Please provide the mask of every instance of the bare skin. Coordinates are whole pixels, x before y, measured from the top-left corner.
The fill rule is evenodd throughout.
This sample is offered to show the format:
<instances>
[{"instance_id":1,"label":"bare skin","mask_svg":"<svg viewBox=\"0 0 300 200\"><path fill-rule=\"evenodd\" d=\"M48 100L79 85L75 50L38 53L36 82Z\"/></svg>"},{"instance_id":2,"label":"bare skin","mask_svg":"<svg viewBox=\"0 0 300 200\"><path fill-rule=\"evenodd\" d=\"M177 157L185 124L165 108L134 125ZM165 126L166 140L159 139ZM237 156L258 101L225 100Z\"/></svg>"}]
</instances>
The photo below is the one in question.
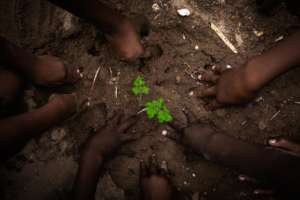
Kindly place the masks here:
<instances>
[{"instance_id":1,"label":"bare skin","mask_svg":"<svg viewBox=\"0 0 300 200\"><path fill-rule=\"evenodd\" d=\"M271 81L300 63L300 54L298 50L300 46L300 32L297 32L273 48L259 56L252 59L244 66L240 68L226 69L218 67L214 68L214 73L210 72L202 73L201 80L215 83L213 87L199 88L196 92L196 96L201 97L216 97L209 105L208 108L213 110L227 105L243 104L252 100L260 89L266 85Z\"/></svg>"},{"instance_id":2,"label":"bare skin","mask_svg":"<svg viewBox=\"0 0 300 200\"><path fill-rule=\"evenodd\" d=\"M103 3L99 1L95 0L48 0L51 2L65 9L78 16L88 20L100 28L105 34L107 39L110 43L112 47L120 58L129 61L135 60L137 58L144 52L143 46L141 44L140 40L141 40L137 30L133 23L126 17L120 14Z\"/></svg>"},{"instance_id":3,"label":"bare skin","mask_svg":"<svg viewBox=\"0 0 300 200\"><path fill-rule=\"evenodd\" d=\"M60 59L52 56L36 56L20 48L6 40L0 37L0 62L1 66L0 71L0 107L1 111L0 120L0 127L1 131L0 138L0 159L5 160L16 153L32 138L37 136L46 130L66 119L76 112L77 104L76 96L72 94L57 95L53 98L45 105L31 112L24 113L20 114L20 112L12 114L10 110L18 106L22 103L25 81L29 80L35 84L49 87L75 83L83 77L78 68L76 69L67 68Z\"/></svg>"},{"instance_id":4,"label":"bare skin","mask_svg":"<svg viewBox=\"0 0 300 200\"><path fill-rule=\"evenodd\" d=\"M280 148L286 150L296 153L300 155L300 145L297 143L295 143L286 139L282 138L278 138L274 139L270 139L268 142L269 145L276 148Z\"/></svg>"},{"instance_id":5,"label":"bare skin","mask_svg":"<svg viewBox=\"0 0 300 200\"><path fill-rule=\"evenodd\" d=\"M7 70L13 70L25 79L29 80L35 84L42 86L52 87L53 86L59 86L65 84L73 84L79 80L84 76L78 68L71 68L65 65L63 61L56 57L47 55L45 56L36 56L29 52L18 47L4 38L0 37L0 64L6 67Z\"/></svg>"},{"instance_id":6,"label":"bare skin","mask_svg":"<svg viewBox=\"0 0 300 200\"><path fill-rule=\"evenodd\" d=\"M270 148L259 145L251 144L244 142L222 133L214 127L197 123L181 130L181 141L188 147L197 153L202 155L207 159L222 164L248 176L257 178L259 180L267 181L275 188L277 192L287 192L291 194L295 194L299 192L297 187L300 181L300 175L299 171L300 163L300 155L281 150L277 148ZM273 147L277 147L280 145L273 145Z\"/></svg>"},{"instance_id":7,"label":"bare skin","mask_svg":"<svg viewBox=\"0 0 300 200\"><path fill-rule=\"evenodd\" d=\"M168 177L168 171L160 166L159 165L155 155L154 154L153 156L149 158L149 162L147 163L141 161L140 166L140 173L141 195L143 200L171 200L172 198L173 192L173 188L170 181Z\"/></svg>"},{"instance_id":8,"label":"bare skin","mask_svg":"<svg viewBox=\"0 0 300 200\"><path fill-rule=\"evenodd\" d=\"M72 199L78 200L95 199L95 194L97 185L102 167L105 160L110 158L113 154L123 144L130 141L134 140L135 136L126 132L137 122L137 117L131 117L127 119L124 119L123 115L119 110L118 114L114 115L111 119L107 120L106 125L99 128L95 135L91 136L87 141L83 149L80 160L79 167L73 188Z\"/></svg>"},{"instance_id":9,"label":"bare skin","mask_svg":"<svg viewBox=\"0 0 300 200\"><path fill-rule=\"evenodd\" d=\"M42 133L46 130L66 119L72 114L76 111L76 101L73 94L69 95L58 95L45 105L38 109L33 111L18 115L6 118L0 119L0 127L1 131L0 138L0 159L3 160L10 157L16 153L32 138L37 136Z\"/></svg>"},{"instance_id":10,"label":"bare skin","mask_svg":"<svg viewBox=\"0 0 300 200\"><path fill-rule=\"evenodd\" d=\"M136 139L136 136L129 133L129 129L137 122L137 117L132 117L125 119L119 110L118 113L108 120L104 126L99 128L95 135L91 136L84 145L79 164L79 170L78 170L73 188L72 199L78 200L95 199L95 193L104 161L110 159L122 144ZM152 156L147 164L142 161L140 165L140 181L142 194L141 198L145 200L166 200L171 199L173 190L168 177L169 173L167 168L167 164L159 166L156 158Z\"/></svg>"}]
</instances>

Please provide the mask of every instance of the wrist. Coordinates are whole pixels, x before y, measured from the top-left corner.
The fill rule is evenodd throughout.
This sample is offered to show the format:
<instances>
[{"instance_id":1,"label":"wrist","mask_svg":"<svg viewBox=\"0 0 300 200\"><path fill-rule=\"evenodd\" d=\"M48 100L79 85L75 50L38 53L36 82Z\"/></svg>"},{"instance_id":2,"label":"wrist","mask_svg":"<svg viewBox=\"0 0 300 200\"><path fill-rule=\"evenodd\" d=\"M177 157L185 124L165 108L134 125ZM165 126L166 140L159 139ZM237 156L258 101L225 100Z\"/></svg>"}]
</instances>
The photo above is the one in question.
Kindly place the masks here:
<instances>
[{"instance_id":1,"label":"wrist","mask_svg":"<svg viewBox=\"0 0 300 200\"><path fill-rule=\"evenodd\" d=\"M88 163L93 162L95 167L96 166L101 167L102 163L104 159L104 155L93 149L87 147L87 148L84 149L81 154L80 161L82 163Z\"/></svg>"},{"instance_id":2,"label":"wrist","mask_svg":"<svg viewBox=\"0 0 300 200\"><path fill-rule=\"evenodd\" d=\"M265 83L265 82L261 75L260 70L260 69L264 67L261 62L259 58L260 57L255 57L248 61L248 62L245 67L244 76L245 86L247 89L249 91L253 93L258 91L262 88Z\"/></svg>"}]
</instances>

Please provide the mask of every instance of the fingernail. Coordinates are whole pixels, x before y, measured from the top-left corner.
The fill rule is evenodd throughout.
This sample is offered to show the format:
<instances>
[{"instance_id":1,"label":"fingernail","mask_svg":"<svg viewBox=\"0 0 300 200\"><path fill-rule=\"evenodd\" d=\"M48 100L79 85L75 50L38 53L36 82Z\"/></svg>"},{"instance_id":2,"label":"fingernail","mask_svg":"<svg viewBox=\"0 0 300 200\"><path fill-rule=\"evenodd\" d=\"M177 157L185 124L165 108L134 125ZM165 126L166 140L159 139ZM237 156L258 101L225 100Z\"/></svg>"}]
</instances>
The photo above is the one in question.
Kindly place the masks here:
<instances>
[{"instance_id":1,"label":"fingernail","mask_svg":"<svg viewBox=\"0 0 300 200\"><path fill-rule=\"evenodd\" d=\"M87 107L90 107L91 105L90 101L89 103L88 101L86 104Z\"/></svg>"},{"instance_id":2,"label":"fingernail","mask_svg":"<svg viewBox=\"0 0 300 200\"><path fill-rule=\"evenodd\" d=\"M203 76L201 74L199 75L198 76L198 80L202 80Z\"/></svg>"},{"instance_id":3,"label":"fingernail","mask_svg":"<svg viewBox=\"0 0 300 200\"><path fill-rule=\"evenodd\" d=\"M269 142L269 144L276 144L277 142L277 140L275 139L270 139Z\"/></svg>"},{"instance_id":4,"label":"fingernail","mask_svg":"<svg viewBox=\"0 0 300 200\"><path fill-rule=\"evenodd\" d=\"M232 69L232 66L230 65L226 65L227 70L228 69Z\"/></svg>"},{"instance_id":5,"label":"fingernail","mask_svg":"<svg viewBox=\"0 0 300 200\"><path fill-rule=\"evenodd\" d=\"M244 175L240 175L239 178L240 181L246 181L246 177Z\"/></svg>"}]
</instances>

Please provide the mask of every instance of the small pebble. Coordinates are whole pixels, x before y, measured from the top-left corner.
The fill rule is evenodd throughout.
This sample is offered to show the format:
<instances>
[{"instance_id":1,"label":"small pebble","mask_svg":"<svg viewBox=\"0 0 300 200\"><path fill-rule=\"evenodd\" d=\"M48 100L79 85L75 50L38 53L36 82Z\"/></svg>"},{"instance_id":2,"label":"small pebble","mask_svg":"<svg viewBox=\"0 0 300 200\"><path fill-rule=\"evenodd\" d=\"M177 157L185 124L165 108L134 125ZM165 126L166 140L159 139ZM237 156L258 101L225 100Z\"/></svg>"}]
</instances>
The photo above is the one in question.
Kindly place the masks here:
<instances>
[{"instance_id":1,"label":"small pebble","mask_svg":"<svg viewBox=\"0 0 300 200\"><path fill-rule=\"evenodd\" d=\"M181 78L178 74L176 77L176 83L179 84L181 82Z\"/></svg>"},{"instance_id":2,"label":"small pebble","mask_svg":"<svg viewBox=\"0 0 300 200\"><path fill-rule=\"evenodd\" d=\"M226 65L227 70L228 69L232 69L232 66L230 65Z\"/></svg>"},{"instance_id":3,"label":"small pebble","mask_svg":"<svg viewBox=\"0 0 300 200\"><path fill-rule=\"evenodd\" d=\"M275 38L275 42L278 42L284 39L284 36L281 36L276 39Z\"/></svg>"},{"instance_id":4,"label":"small pebble","mask_svg":"<svg viewBox=\"0 0 300 200\"><path fill-rule=\"evenodd\" d=\"M259 129L262 130L266 129L267 127L267 125L262 121L260 121L258 125Z\"/></svg>"},{"instance_id":5,"label":"small pebble","mask_svg":"<svg viewBox=\"0 0 300 200\"><path fill-rule=\"evenodd\" d=\"M168 132L167 130L163 130L162 133L163 136L167 136Z\"/></svg>"},{"instance_id":6,"label":"small pebble","mask_svg":"<svg viewBox=\"0 0 300 200\"><path fill-rule=\"evenodd\" d=\"M158 12L160 10L160 6L156 3L155 2L152 6L152 10L155 12Z\"/></svg>"},{"instance_id":7,"label":"small pebble","mask_svg":"<svg viewBox=\"0 0 300 200\"><path fill-rule=\"evenodd\" d=\"M192 177L194 177L195 179L196 175L195 173L194 173L192 173Z\"/></svg>"},{"instance_id":8,"label":"small pebble","mask_svg":"<svg viewBox=\"0 0 300 200\"><path fill-rule=\"evenodd\" d=\"M253 31L256 36L259 37L263 36L264 34L264 32L263 31L259 31L255 30Z\"/></svg>"},{"instance_id":9,"label":"small pebble","mask_svg":"<svg viewBox=\"0 0 300 200\"><path fill-rule=\"evenodd\" d=\"M194 96L194 91L190 91L189 94L189 96Z\"/></svg>"},{"instance_id":10,"label":"small pebble","mask_svg":"<svg viewBox=\"0 0 300 200\"><path fill-rule=\"evenodd\" d=\"M185 17L190 15L191 14L189 10L185 8L181 9L178 9L177 12L180 16Z\"/></svg>"},{"instance_id":11,"label":"small pebble","mask_svg":"<svg viewBox=\"0 0 300 200\"><path fill-rule=\"evenodd\" d=\"M183 184L186 185L189 183L186 181L184 181Z\"/></svg>"},{"instance_id":12,"label":"small pebble","mask_svg":"<svg viewBox=\"0 0 300 200\"><path fill-rule=\"evenodd\" d=\"M65 129L61 128L56 128L58 129L54 129L51 134L51 139L54 141L60 141L66 136L66 132Z\"/></svg>"},{"instance_id":13,"label":"small pebble","mask_svg":"<svg viewBox=\"0 0 300 200\"><path fill-rule=\"evenodd\" d=\"M87 107L90 107L91 105L92 104L88 101L86 104Z\"/></svg>"},{"instance_id":14,"label":"small pebble","mask_svg":"<svg viewBox=\"0 0 300 200\"><path fill-rule=\"evenodd\" d=\"M199 50L199 46L197 44L195 47L195 50Z\"/></svg>"},{"instance_id":15,"label":"small pebble","mask_svg":"<svg viewBox=\"0 0 300 200\"><path fill-rule=\"evenodd\" d=\"M265 99L261 96L255 99L256 104L257 103L265 101L263 100Z\"/></svg>"},{"instance_id":16,"label":"small pebble","mask_svg":"<svg viewBox=\"0 0 300 200\"><path fill-rule=\"evenodd\" d=\"M197 78L199 79L197 80L202 80L202 76L203 77L201 73L200 76L199 74Z\"/></svg>"}]
</instances>

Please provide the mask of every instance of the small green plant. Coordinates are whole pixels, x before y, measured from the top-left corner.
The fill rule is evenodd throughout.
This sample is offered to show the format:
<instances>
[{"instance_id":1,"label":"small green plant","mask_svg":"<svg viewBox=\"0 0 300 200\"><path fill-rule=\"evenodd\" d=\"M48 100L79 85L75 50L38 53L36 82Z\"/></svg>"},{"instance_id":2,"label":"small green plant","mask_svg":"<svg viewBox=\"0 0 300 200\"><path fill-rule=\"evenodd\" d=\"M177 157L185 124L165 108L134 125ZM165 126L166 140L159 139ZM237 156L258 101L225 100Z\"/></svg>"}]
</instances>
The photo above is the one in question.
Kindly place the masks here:
<instances>
[{"instance_id":1,"label":"small green plant","mask_svg":"<svg viewBox=\"0 0 300 200\"><path fill-rule=\"evenodd\" d=\"M133 86L132 91L134 95L139 96L140 96L144 94L146 95L149 94L150 90L150 88L146 85L143 77L139 76L133 81Z\"/></svg>"},{"instance_id":2,"label":"small green plant","mask_svg":"<svg viewBox=\"0 0 300 200\"><path fill-rule=\"evenodd\" d=\"M147 102L146 105L146 109L147 115L149 119L153 119L155 118L161 123L169 122L173 120L173 118L169 110L165 104L164 100L161 98L159 98L159 99Z\"/></svg>"}]
</instances>

